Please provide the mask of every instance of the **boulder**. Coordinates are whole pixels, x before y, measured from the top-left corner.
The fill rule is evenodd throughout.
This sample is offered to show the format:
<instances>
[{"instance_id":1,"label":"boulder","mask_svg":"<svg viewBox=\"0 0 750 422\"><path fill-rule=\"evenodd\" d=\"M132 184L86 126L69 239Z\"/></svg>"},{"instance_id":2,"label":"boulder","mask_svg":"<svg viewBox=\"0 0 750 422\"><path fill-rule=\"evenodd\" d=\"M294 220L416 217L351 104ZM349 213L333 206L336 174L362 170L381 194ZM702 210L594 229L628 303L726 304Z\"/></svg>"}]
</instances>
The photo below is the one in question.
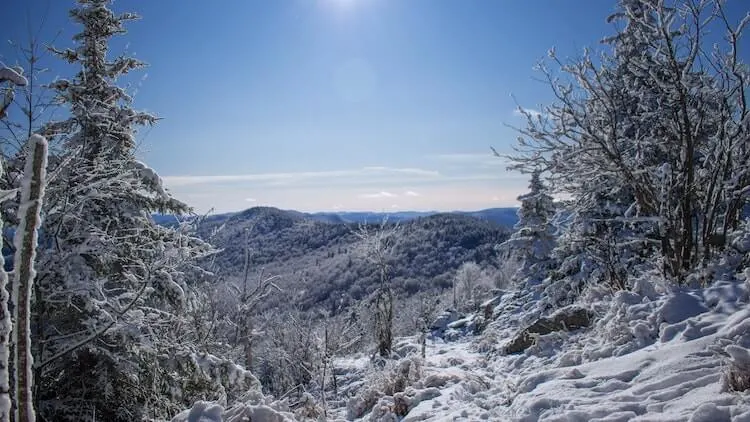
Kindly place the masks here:
<instances>
[{"instance_id":1,"label":"boulder","mask_svg":"<svg viewBox=\"0 0 750 422\"><path fill-rule=\"evenodd\" d=\"M521 353L534 344L535 337L539 335L543 335L558 331L567 331L587 327L589 326L594 315L589 311L585 309L577 307L571 307L560 310L548 318L540 318L516 335L505 348L506 354L512 354Z\"/></svg>"},{"instance_id":2,"label":"boulder","mask_svg":"<svg viewBox=\"0 0 750 422\"><path fill-rule=\"evenodd\" d=\"M440 337L442 338L445 332L449 327L450 324L462 318L462 315L456 311L451 309L448 309L440 314L430 326L431 335L434 337Z\"/></svg>"}]
</instances>

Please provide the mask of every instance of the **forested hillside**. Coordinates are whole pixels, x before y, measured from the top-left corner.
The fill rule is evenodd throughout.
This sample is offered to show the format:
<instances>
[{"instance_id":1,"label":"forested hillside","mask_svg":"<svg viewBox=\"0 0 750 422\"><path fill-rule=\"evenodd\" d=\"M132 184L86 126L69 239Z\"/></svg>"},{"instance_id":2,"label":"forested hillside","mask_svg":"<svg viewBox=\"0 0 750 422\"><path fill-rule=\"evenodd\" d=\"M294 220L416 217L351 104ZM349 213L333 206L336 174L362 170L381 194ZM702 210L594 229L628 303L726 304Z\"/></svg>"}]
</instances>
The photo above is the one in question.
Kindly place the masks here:
<instances>
[{"instance_id":1,"label":"forested hillside","mask_svg":"<svg viewBox=\"0 0 750 422\"><path fill-rule=\"evenodd\" d=\"M221 250L211 261L217 272L230 279L242 278L246 253L249 253L250 276L255 278L260 271L279 276L277 283L285 291L274 298L269 298L265 305L273 307L294 305L304 310L314 307L335 308L342 303L346 306L364 298L374 291L377 281L377 270L362 257L361 241L356 235L359 223L327 223L297 212L265 207L256 207L230 216L209 218L199 225L199 234ZM476 217L452 213L432 215L386 225L398 228L394 245L389 254L390 275L396 292L408 296L418 292L442 291L451 287L456 270L465 262L474 262L489 269L497 268L500 264L495 247L507 238L511 229Z\"/></svg>"}]
</instances>

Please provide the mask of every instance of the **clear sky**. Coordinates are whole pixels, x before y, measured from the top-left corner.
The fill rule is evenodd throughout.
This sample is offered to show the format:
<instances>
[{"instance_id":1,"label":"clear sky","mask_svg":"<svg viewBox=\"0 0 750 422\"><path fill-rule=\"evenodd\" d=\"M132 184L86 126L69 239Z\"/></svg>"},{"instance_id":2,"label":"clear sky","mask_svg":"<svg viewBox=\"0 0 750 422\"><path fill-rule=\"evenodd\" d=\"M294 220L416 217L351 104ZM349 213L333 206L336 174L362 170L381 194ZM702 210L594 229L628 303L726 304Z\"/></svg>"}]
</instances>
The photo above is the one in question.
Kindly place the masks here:
<instances>
[{"instance_id":1,"label":"clear sky","mask_svg":"<svg viewBox=\"0 0 750 422\"><path fill-rule=\"evenodd\" d=\"M151 65L131 82L137 107L154 112L164 119L156 127L141 132L139 155L162 175L168 188L198 211L233 211L261 204L308 211L331 210L465 210L516 205L515 197L526 190L527 176L507 172L503 161L492 156L490 146L508 152L517 135L505 125L521 125L511 93L524 108L535 109L550 100L550 93L532 68L554 46L560 56L578 56L585 46L594 46L614 28L604 20L615 8L615 0L225 0L212 2L176 0L141 1L116 0L114 10L136 12L142 16L112 47L113 54L127 50ZM78 29L66 19L71 0L10 0L10 8L3 6L2 39L27 40L27 21L34 26L46 15L41 39L54 39L57 47L71 46L70 35ZM12 47L0 46L0 58L8 65L17 61ZM749 7L741 0L730 0L730 12L742 15ZM50 60L51 75L68 76L63 68Z\"/></svg>"}]
</instances>

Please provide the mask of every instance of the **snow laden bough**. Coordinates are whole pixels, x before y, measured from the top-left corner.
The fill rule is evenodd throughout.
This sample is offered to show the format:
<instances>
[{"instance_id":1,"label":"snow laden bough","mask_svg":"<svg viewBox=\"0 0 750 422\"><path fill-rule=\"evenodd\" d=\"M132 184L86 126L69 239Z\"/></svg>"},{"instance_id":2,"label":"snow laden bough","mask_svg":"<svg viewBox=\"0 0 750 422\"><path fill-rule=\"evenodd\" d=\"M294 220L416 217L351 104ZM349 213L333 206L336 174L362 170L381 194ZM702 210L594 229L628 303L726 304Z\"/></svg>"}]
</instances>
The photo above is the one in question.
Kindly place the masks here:
<instances>
[{"instance_id":1,"label":"snow laden bough","mask_svg":"<svg viewBox=\"0 0 750 422\"><path fill-rule=\"evenodd\" d=\"M22 75L22 69L19 67L12 68L0 66L0 86L3 86L3 83L7 82L9 84L3 89L2 98L0 98L0 118L5 117L7 109L14 100L15 91L14 90L15 86L26 86L28 83L27 79Z\"/></svg>"}]
</instances>

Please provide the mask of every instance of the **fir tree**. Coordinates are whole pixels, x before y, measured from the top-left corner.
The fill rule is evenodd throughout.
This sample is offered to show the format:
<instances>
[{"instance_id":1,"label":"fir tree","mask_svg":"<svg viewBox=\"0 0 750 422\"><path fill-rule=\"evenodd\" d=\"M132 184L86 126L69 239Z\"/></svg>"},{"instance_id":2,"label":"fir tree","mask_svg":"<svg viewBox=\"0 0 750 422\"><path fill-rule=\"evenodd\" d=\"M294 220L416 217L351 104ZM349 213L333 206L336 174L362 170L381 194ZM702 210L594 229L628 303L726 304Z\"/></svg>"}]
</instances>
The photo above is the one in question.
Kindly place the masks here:
<instances>
[{"instance_id":1,"label":"fir tree","mask_svg":"<svg viewBox=\"0 0 750 422\"><path fill-rule=\"evenodd\" d=\"M156 225L150 216L154 212L185 213L187 206L168 195L156 173L135 158L135 137L139 126L155 123L155 116L131 108L132 98L117 83L118 78L145 65L132 57L108 58L109 38L125 32L124 24L138 17L129 13L118 15L108 8L110 0L79 0L79 6L70 12L72 19L84 29L74 37L75 48L53 52L81 69L72 79L60 79L53 84L60 102L69 108L70 118L48 125L44 131L63 147L52 159L53 175L44 209L45 217L35 303L34 344L38 410L46 420L131 420L166 416L196 399L185 390L190 373L181 378L183 370L193 371L195 367L167 368L177 356L189 356L192 350L184 323L184 311L195 304L188 284L202 273L196 261L212 251L208 245L186 234L184 227L166 228Z\"/></svg>"},{"instance_id":2,"label":"fir tree","mask_svg":"<svg viewBox=\"0 0 750 422\"><path fill-rule=\"evenodd\" d=\"M555 214L555 204L541 178L541 173L538 169L532 172L529 188L529 192L518 197L521 206L518 211L519 220L515 227L515 231L507 241L500 245L500 249L504 252L504 258L509 261L517 263L519 267L512 279L517 283L524 283L535 284L545 278L547 270L550 264L550 254L555 245L554 227L552 221Z\"/></svg>"}]
</instances>

